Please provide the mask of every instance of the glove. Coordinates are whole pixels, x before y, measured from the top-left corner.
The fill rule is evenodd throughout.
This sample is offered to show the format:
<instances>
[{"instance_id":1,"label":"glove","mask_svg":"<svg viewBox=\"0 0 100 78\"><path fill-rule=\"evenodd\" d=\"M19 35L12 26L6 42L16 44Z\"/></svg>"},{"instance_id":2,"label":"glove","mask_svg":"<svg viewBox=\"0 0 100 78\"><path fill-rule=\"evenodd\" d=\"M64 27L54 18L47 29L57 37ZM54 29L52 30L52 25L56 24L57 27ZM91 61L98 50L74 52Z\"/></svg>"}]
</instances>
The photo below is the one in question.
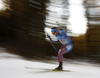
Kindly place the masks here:
<instances>
[{"instance_id":1,"label":"glove","mask_svg":"<svg viewBox=\"0 0 100 78\"><path fill-rule=\"evenodd\" d=\"M47 37L50 38L50 37L47 33Z\"/></svg>"},{"instance_id":2,"label":"glove","mask_svg":"<svg viewBox=\"0 0 100 78\"><path fill-rule=\"evenodd\" d=\"M47 37L51 40L51 38L47 33Z\"/></svg>"}]
</instances>

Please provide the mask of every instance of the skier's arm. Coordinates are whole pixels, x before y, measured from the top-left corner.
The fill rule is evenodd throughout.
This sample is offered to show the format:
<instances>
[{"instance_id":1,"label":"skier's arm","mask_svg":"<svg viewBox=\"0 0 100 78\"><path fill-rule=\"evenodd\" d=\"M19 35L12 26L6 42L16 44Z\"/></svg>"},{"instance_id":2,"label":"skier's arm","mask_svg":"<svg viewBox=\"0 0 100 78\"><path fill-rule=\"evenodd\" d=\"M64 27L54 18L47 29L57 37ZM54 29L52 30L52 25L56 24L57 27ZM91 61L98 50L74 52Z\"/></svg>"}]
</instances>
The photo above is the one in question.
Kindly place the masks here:
<instances>
[{"instance_id":1,"label":"skier's arm","mask_svg":"<svg viewBox=\"0 0 100 78\"><path fill-rule=\"evenodd\" d=\"M60 41L58 40L59 41L55 41L51 39L52 42L57 43Z\"/></svg>"},{"instance_id":2,"label":"skier's arm","mask_svg":"<svg viewBox=\"0 0 100 78\"><path fill-rule=\"evenodd\" d=\"M52 40L50 36L48 34L47 36L52 42L57 43L60 41L58 40L56 41Z\"/></svg>"},{"instance_id":3,"label":"skier's arm","mask_svg":"<svg viewBox=\"0 0 100 78\"><path fill-rule=\"evenodd\" d=\"M63 30L61 30L61 34L67 38L68 40L72 41L72 37L67 35L67 32Z\"/></svg>"}]
</instances>

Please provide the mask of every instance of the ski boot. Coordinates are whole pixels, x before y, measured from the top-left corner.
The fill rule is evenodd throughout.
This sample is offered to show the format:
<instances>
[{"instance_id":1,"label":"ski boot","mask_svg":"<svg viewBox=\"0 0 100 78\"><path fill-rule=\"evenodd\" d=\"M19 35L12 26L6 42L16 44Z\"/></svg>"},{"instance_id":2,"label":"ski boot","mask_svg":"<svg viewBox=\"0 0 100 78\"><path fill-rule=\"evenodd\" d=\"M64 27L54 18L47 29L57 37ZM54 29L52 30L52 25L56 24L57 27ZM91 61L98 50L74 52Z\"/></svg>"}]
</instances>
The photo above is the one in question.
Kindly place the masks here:
<instances>
[{"instance_id":1,"label":"ski boot","mask_svg":"<svg viewBox=\"0 0 100 78\"><path fill-rule=\"evenodd\" d=\"M62 71L63 69L63 67L58 66L58 67L53 70L57 71Z\"/></svg>"}]
</instances>

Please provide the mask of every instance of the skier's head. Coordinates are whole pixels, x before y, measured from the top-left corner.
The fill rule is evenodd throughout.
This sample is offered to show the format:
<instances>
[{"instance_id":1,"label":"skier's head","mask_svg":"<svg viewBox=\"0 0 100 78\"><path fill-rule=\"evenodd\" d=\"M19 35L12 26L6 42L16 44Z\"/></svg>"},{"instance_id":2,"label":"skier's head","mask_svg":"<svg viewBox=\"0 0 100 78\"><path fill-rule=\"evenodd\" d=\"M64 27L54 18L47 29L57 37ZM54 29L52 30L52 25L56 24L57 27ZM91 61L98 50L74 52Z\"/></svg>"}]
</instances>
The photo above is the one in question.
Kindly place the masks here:
<instances>
[{"instance_id":1,"label":"skier's head","mask_svg":"<svg viewBox=\"0 0 100 78\"><path fill-rule=\"evenodd\" d=\"M58 32L58 31L57 27L53 27L51 30L51 33L56 36L57 36Z\"/></svg>"}]
</instances>

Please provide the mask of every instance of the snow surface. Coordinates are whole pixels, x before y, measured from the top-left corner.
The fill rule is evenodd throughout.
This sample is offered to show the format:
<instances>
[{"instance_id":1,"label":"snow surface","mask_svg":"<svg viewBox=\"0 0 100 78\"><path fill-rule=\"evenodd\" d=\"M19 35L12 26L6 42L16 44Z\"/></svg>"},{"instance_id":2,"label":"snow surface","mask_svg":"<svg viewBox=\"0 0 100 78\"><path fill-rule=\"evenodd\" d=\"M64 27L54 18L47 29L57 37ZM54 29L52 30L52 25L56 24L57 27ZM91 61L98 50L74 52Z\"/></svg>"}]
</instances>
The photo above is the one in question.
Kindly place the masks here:
<instances>
[{"instance_id":1,"label":"snow surface","mask_svg":"<svg viewBox=\"0 0 100 78\"><path fill-rule=\"evenodd\" d=\"M46 70L39 69L34 69L36 68L45 68L49 69L47 68L51 69L55 68L57 66L57 62L56 62L57 60L52 61L56 63L51 63L50 61L50 64L48 59L47 63L45 60L45 62L36 60L31 60L31 61L23 59L23 58L17 55L9 54L10 53L1 52L0 55L0 78L100 78L100 67L93 64L88 63L84 62L85 63L81 62L74 62L74 63L72 62L64 61L64 70L70 70L70 72L46 72ZM28 69L24 67L30 67L35 68L33 69Z\"/></svg>"}]
</instances>

